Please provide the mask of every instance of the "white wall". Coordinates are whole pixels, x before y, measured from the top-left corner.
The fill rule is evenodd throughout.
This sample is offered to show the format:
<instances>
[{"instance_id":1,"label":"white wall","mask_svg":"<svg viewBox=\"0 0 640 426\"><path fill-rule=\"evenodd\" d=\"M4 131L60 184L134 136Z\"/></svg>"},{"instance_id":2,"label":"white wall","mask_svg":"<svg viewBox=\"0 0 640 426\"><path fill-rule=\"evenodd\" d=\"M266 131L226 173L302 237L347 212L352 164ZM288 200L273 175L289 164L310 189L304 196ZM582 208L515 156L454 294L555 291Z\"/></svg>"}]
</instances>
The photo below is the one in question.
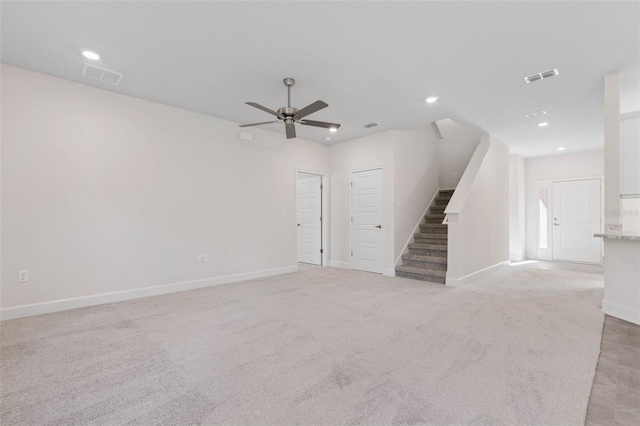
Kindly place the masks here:
<instances>
[{"instance_id":1,"label":"white wall","mask_svg":"<svg viewBox=\"0 0 640 426\"><path fill-rule=\"evenodd\" d=\"M604 252L605 260L604 270L605 276L605 292L602 309L607 314L640 325L640 241L620 240L605 238L605 248Z\"/></svg>"},{"instance_id":2,"label":"white wall","mask_svg":"<svg viewBox=\"0 0 640 426\"><path fill-rule=\"evenodd\" d=\"M422 217L438 187L438 140L429 124L412 129L388 131L336 144L331 146L331 176L332 255L332 266L348 267L350 262L349 193L350 172L355 170L385 166L384 233L384 274L395 275L395 263Z\"/></svg>"},{"instance_id":3,"label":"white wall","mask_svg":"<svg viewBox=\"0 0 640 426\"><path fill-rule=\"evenodd\" d=\"M510 261L521 261L526 258L525 251L526 244L525 237L525 159L518 155L510 155L509 160L509 225L510 247Z\"/></svg>"},{"instance_id":4,"label":"white wall","mask_svg":"<svg viewBox=\"0 0 640 426\"><path fill-rule=\"evenodd\" d=\"M254 142L239 141L239 130L234 123L4 65L2 69L2 264L1 308L10 307L252 272L295 270L296 254L295 205L295 168L329 173L329 147L298 139L285 141L283 135L253 128ZM17 284L17 270L29 269L30 282ZM196 265L196 254L209 253L210 262ZM233 260L227 260L227 251L234 251Z\"/></svg>"},{"instance_id":5,"label":"white wall","mask_svg":"<svg viewBox=\"0 0 640 426\"><path fill-rule=\"evenodd\" d=\"M621 181L628 176L625 171L620 175L620 166L625 167L626 155L635 155L635 149L628 150L629 146L621 146L621 142L625 144L629 142L627 135L634 133L632 129L624 129L625 134L621 135L620 106L620 73L606 75L604 81L604 137L605 207L605 233L622 233L634 235L637 225L637 217L625 217L625 208L634 209L639 207L637 199L620 199L622 187ZM618 240L604 237L604 260L605 294L603 302L603 313L635 323L640 325L640 241ZM639 164L630 162L629 166L637 168ZM635 186L631 183L631 189Z\"/></svg>"},{"instance_id":6,"label":"white wall","mask_svg":"<svg viewBox=\"0 0 640 426\"><path fill-rule=\"evenodd\" d=\"M439 187L443 189L451 189L456 187L480 141L480 135L458 124L450 119L444 119L436 122L442 138L439 142Z\"/></svg>"},{"instance_id":7,"label":"white wall","mask_svg":"<svg viewBox=\"0 0 640 426\"><path fill-rule=\"evenodd\" d=\"M477 149L482 156L474 156L445 212L449 220L447 285L462 285L509 261L509 158L508 147L486 134Z\"/></svg>"},{"instance_id":8,"label":"white wall","mask_svg":"<svg viewBox=\"0 0 640 426\"><path fill-rule=\"evenodd\" d=\"M394 271L394 166L394 142L398 137L398 131L392 130L366 137L355 139L330 146L331 160L331 218L332 222L331 231L331 266L348 268L350 261L350 175L351 171L369 168L384 167L385 188L384 197L384 220L383 227L384 263L385 273L390 274Z\"/></svg>"},{"instance_id":9,"label":"white wall","mask_svg":"<svg viewBox=\"0 0 640 426\"><path fill-rule=\"evenodd\" d=\"M619 126L619 164L620 194L627 196L640 197L640 112L632 114L628 114L620 119Z\"/></svg>"},{"instance_id":10,"label":"white wall","mask_svg":"<svg viewBox=\"0 0 640 426\"><path fill-rule=\"evenodd\" d=\"M536 215L536 203L534 197L534 182L541 180L583 178L604 176L604 150L599 150L581 152L542 157L530 158L525 160L526 192L526 258L534 258Z\"/></svg>"},{"instance_id":11,"label":"white wall","mask_svg":"<svg viewBox=\"0 0 640 426\"><path fill-rule=\"evenodd\" d=\"M429 203L439 187L438 140L431 126L427 125L413 129L397 132L397 138L394 142L394 163L395 177L394 182L395 190L394 194L395 200L394 258L396 262L401 255L409 239L413 236L415 228L422 220Z\"/></svg>"}]
</instances>

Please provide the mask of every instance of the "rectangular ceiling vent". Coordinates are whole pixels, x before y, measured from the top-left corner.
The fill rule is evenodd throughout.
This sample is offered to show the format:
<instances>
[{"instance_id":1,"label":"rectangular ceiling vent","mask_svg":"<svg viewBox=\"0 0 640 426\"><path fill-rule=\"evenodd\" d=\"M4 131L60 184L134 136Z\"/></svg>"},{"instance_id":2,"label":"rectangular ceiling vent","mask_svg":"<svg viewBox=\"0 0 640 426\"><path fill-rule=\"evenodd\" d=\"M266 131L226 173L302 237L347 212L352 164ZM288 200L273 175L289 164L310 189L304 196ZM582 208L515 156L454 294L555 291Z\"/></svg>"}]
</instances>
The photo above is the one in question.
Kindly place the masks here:
<instances>
[{"instance_id":1,"label":"rectangular ceiling vent","mask_svg":"<svg viewBox=\"0 0 640 426\"><path fill-rule=\"evenodd\" d=\"M365 128L371 128L379 125L379 123L375 122L371 122L361 125Z\"/></svg>"},{"instance_id":2,"label":"rectangular ceiling vent","mask_svg":"<svg viewBox=\"0 0 640 426\"><path fill-rule=\"evenodd\" d=\"M81 75L85 77L104 82L115 85L119 85L124 75L120 73L110 70L95 66L90 64L84 63Z\"/></svg>"},{"instance_id":3,"label":"rectangular ceiling vent","mask_svg":"<svg viewBox=\"0 0 640 426\"><path fill-rule=\"evenodd\" d=\"M528 84L532 82L548 78L554 76L558 75L559 73L557 69L554 69L536 74L530 76L524 77L525 82Z\"/></svg>"}]
</instances>

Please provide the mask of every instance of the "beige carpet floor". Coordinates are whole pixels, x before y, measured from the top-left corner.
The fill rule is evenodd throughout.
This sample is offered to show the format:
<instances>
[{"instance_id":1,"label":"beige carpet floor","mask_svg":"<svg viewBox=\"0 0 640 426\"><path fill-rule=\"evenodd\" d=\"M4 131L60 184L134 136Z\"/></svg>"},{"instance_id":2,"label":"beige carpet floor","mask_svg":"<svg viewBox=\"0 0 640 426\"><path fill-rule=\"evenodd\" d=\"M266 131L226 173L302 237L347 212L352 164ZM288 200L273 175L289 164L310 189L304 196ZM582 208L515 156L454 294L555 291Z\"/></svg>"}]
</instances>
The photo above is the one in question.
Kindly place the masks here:
<instances>
[{"instance_id":1,"label":"beige carpet floor","mask_svg":"<svg viewBox=\"0 0 640 426\"><path fill-rule=\"evenodd\" d=\"M10 321L1 323L0 420L1 425L80 424L112 425L133 424L153 425L236 424L524 424L583 425L597 360L603 322L600 306L603 294L602 275L530 268L525 265L506 268L458 290L423 282L331 268L309 268L293 274Z\"/></svg>"}]
</instances>

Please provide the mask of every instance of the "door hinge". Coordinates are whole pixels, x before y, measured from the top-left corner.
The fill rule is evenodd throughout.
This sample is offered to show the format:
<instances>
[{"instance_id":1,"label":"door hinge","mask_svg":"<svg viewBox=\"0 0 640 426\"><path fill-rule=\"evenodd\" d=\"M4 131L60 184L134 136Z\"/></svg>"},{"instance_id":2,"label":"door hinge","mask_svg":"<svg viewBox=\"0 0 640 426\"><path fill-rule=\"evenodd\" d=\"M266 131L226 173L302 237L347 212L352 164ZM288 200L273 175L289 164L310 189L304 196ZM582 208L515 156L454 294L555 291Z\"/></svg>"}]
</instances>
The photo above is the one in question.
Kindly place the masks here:
<instances>
[{"instance_id":1,"label":"door hinge","mask_svg":"<svg viewBox=\"0 0 640 426\"><path fill-rule=\"evenodd\" d=\"M351 256L353 256L353 251L351 251Z\"/></svg>"},{"instance_id":2,"label":"door hinge","mask_svg":"<svg viewBox=\"0 0 640 426\"><path fill-rule=\"evenodd\" d=\"M322 222L323 218L322 220L322 215L320 218L320 222Z\"/></svg>"},{"instance_id":3,"label":"door hinge","mask_svg":"<svg viewBox=\"0 0 640 426\"><path fill-rule=\"evenodd\" d=\"M350 186L353 187L353 182L350 182Z\"/></svg>"},{"instance_id":4,"label":"door hinge","mask_svg":"<svg viewBox=\"0 0 640 426\"><path fill-rule=\"evenodd\" d=\"M351 222L353 222L353 216L351 216Z\"/></svg>"},{"instance_id":5,"label":"door hinge","mask_svg":"<svg viewBox=\"0 0 640 426\"><path fill-rule=\"evenodd\" d=\"M323 189L323 185L321 183L320 187L321 191Z\"/></svg>"},{"instance_id":6,"label":"door hinge","mask_svg":"<svg viewBox=\"0 0 640 426\"><path fill-rule=\"evenodd\" d=\"M320 249L320 253L323 254L323 249Z\"/></svg>"}]
</instances>

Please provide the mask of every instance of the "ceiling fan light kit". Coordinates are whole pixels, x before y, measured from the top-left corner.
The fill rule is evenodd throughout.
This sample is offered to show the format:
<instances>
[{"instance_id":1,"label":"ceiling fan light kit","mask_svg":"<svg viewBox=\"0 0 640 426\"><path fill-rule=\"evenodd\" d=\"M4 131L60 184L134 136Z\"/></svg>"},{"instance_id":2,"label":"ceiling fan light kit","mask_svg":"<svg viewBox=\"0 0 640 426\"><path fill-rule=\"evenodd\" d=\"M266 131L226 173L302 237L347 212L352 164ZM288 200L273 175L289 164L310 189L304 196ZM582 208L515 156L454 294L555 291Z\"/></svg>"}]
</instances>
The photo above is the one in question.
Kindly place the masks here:
<instances>
[{"instance_id":1,"label":"ceiling fan light kit","mask_svg":"<svg viewBox=\"0 0 640 426\"><path fill-rule=\"evenodd\" d=\"M263 122L239 125L239 127L247 127L273 123L285 123L286 139L296 138L295 124L317 127L326 128L335 133L341 124L333 123L309 120L303 118L328 106L324 101L319 100L301 109L298 109L291 106L291 88L295 83L294 78L286 78L282 81L287 88L287 106L280 108L276 111L270 109L254 102L246 102L246 104L252 106L275 116L278 120Z\"/></svg>"}]
</instances>

